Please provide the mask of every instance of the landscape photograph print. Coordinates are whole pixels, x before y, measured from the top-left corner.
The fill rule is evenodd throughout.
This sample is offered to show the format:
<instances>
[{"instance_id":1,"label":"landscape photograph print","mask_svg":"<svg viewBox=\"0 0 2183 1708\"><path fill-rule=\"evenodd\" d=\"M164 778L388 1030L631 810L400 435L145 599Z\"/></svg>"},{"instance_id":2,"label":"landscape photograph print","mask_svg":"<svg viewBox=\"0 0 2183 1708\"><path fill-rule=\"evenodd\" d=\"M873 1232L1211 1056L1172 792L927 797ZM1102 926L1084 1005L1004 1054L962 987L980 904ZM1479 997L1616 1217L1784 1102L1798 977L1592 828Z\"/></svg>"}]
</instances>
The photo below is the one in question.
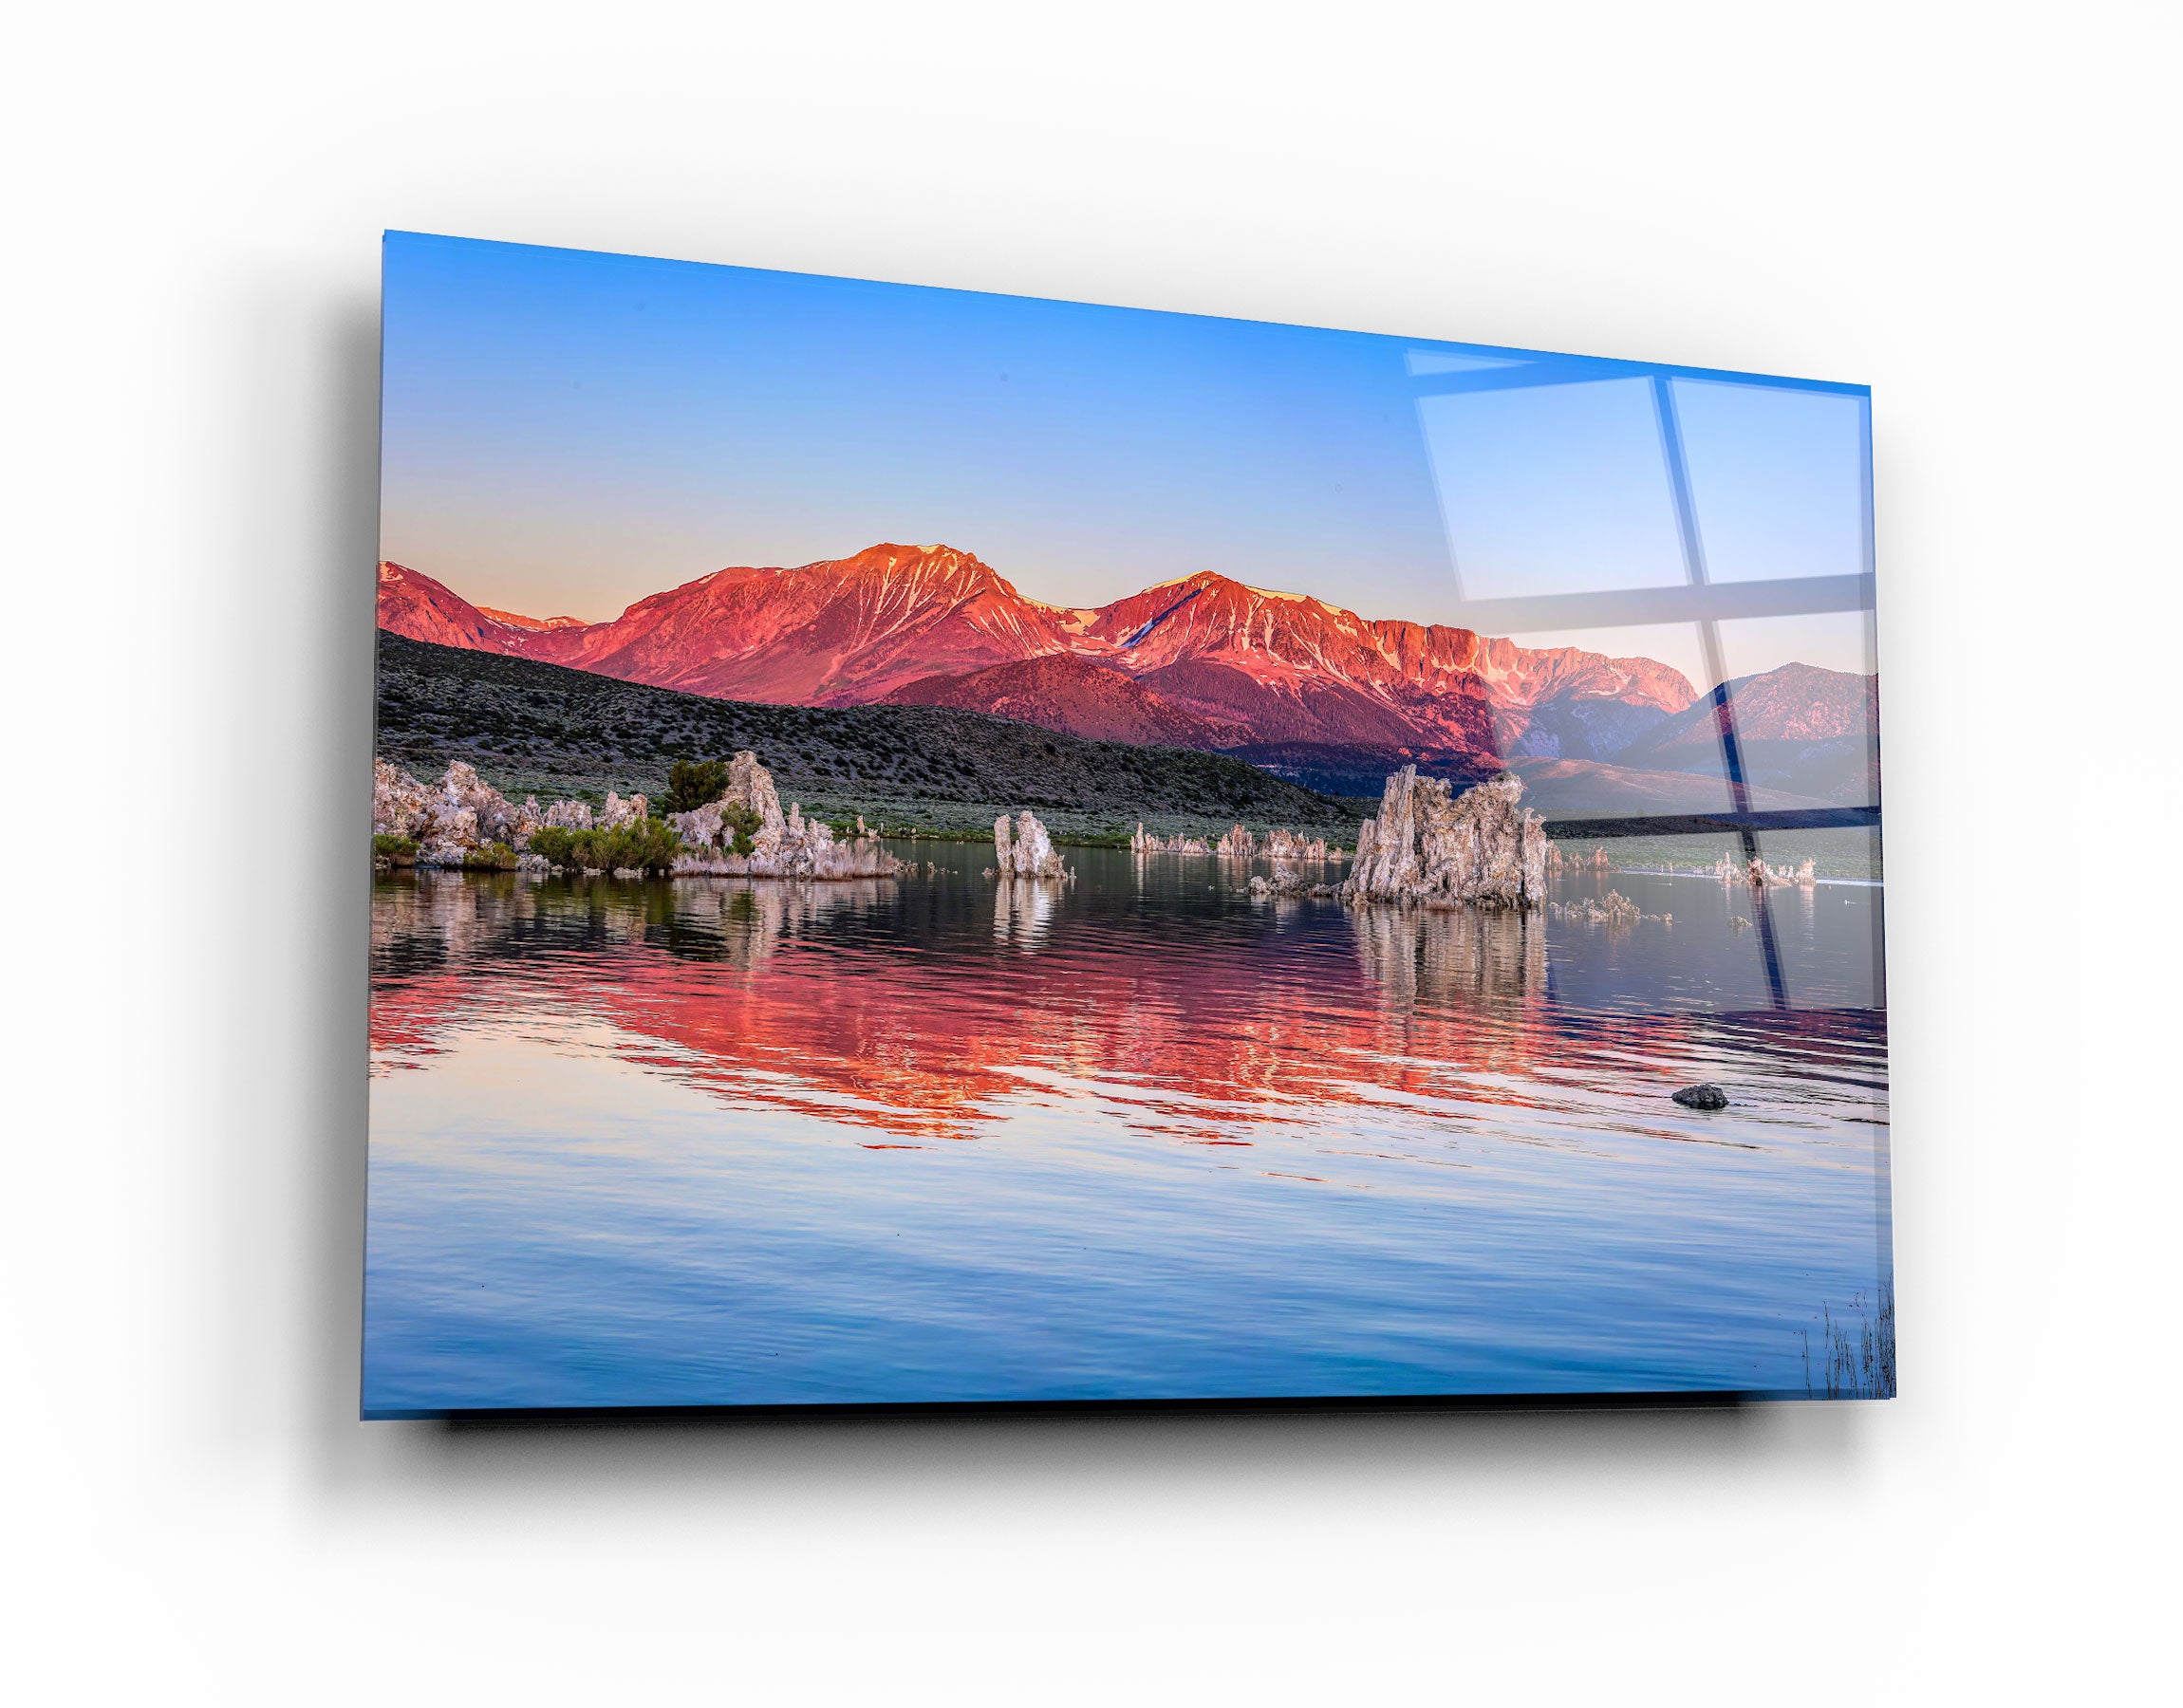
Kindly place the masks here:
<instances>
[{"instance_id":1,"label":"landscape photograph print","mask_svg":"<svg viewBox=\"0 0 2183 1708\"><path fill-rule=\"evenodd\" d=\"M384 240L382 491L370 878L370 1111L361 1409L373 1418L765 1407L1888 1398L1895 1385L1870 397L1863 385L391 232Z\"/></svg>"}]
</instances>

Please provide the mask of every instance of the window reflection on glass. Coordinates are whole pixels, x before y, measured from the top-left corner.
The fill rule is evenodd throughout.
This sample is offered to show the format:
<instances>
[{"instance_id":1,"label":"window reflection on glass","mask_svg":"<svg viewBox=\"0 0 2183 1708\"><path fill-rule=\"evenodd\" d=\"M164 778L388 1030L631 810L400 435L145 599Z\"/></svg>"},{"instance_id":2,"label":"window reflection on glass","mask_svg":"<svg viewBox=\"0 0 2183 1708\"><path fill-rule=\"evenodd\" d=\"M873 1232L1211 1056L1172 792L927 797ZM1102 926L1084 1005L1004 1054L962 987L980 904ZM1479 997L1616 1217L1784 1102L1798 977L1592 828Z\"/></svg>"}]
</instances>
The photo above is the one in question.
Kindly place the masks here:
<instances>
[{"instance_id":1,"label":"window reflection on glass","mask_svg":"<svg viewBox=\"0 0 2183 1708\"><path fill-rule=\"evenodd\" d=\"M1531 365L1522 359L1447 349L1419 349L1408 352L1405 361L1407 372L1412 377L1420 377L1514 368Z\"/></svg>"},{"instance_id":2,"label":"window reflection on glass","mask_svg":"<svg viewBox=\"0 0 2183 1708\"><path fill-rule=\"evenodd\" d=\"M1864 558L1862 399L1781 387L1677 379L1670 383L1691 480L1708 580L1726 582L1858 573Z\"/></svg>"},{"instance_id":3,"label":"window reflection on glass","mask_svg":"<svg viewBox=\"0 0 2183 1708\"><path fill-rule=\"evenodd\" d=\"M1471 599L1656 586L1685 579L1672 500L1664 475L1657 422L1648 381L1630 379L1425 397L1418 404L1462 592Z\"/></svg>"}]
</instances>

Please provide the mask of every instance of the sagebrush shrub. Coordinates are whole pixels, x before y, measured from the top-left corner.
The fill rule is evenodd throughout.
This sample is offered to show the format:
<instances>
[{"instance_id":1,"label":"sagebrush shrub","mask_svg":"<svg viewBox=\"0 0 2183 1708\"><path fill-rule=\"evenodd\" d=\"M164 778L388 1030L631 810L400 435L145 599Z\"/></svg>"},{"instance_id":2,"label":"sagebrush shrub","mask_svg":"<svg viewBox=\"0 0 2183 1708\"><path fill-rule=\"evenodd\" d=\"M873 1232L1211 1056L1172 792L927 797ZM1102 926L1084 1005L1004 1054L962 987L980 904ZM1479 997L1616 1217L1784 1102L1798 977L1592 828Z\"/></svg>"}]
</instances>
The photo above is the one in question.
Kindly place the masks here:
<instances>
[{"instance_id":1,"label":"sagebrush shrub","mask_svg":"<svg viewBox=\"0 0 2183 1708\"><path fill-rule=\"evenodd\" d=\"M665 814L693 811L719 798L729 786L729 762L719 760L678 761L669 767L666 791L661 802L661 810Z\"/></svg>"},{"instance_id":2,"label":"sagebrush shrub","mask_svg":"<svg viewBox=\"0 0 2183 1708\"><path fill-rule=\"evenodd\" d=\"M756 809L730 802L721 808L723 832L733 852L739 856L747 856L753 851L755 835L764 823L761 816Z\"/></svg>"},{"instance_id":3,"label":"sagebrush shrub","mask_svg":"<svg viewBox=\"0 0 2183 1708\"><path fill-rule=\"evenodd\" d=\"M635 869L653 874L666 873L682 847L680 836L662 820L646 817L613 827L577 830L563 826L549 826L532 833L530 849L558 866L599 871Z\"/></svg>"}]
</instances>

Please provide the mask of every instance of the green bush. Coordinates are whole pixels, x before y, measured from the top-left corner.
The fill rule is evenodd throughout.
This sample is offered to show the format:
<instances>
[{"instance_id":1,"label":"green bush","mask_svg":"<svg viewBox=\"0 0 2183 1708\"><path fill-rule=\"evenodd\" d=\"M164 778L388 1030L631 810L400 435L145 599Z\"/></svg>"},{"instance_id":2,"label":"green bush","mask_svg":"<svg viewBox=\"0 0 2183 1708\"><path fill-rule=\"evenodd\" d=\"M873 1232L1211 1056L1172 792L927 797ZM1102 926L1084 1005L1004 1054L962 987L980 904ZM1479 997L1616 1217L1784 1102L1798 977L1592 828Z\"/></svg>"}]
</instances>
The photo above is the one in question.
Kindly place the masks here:
<instances>
[{"instance_id":1,"label":"green bush","mask_svg":"<svg viewBox=\"0 0 2183 1708\"><path fill-rule=\"evenodd\" d=\"M723 832L727 837L733 852L739 856L747 856L753 851L755 835L764 823L761 816L756 809L730 802L722 807Z\"/></svg>"},{"instance_id":2,"label":"green bush","mask_svg":"<svg viewBox=\"0 0 2183 1708\"><path fill-rule=\"evenodd\" d=\"M648 817L610 829L580 833L578 854L585 857L585 839L589 839L589 857L584 859L584 864L605 870L633 868L651 873L665 873L682 847L680 836L662 821Z\"/></svg>"},{"instance_id":3,"label":"green bush","mask_svg":"<svg viewBox=\"0 0 2183 1708\"><path fill-rule=\"evenodd\" d=\"M383 860L394 865L413 865L420 848L416 840L397 834L375 833L372 840L374 860Z\"/></svg>"},{"instance_id":4,"label":"green bush","mask_svg":"<svg viewBox=\"0 0 2183 1708\"><path fill-rule=\"evenodd\" d=\"M680 836L661 820L646 817L611 828L576 830L564 826L547 826L532 834L530 849L556 865L580 869L608 871L631 867L654 874L667 872L682 846Z\"/></svg>"},{"instance_id":5,"label":"green bush","mask_svg":"<svg viewBox=\"0 0 2183 1708\"><path fill-rule=\"evenodd\" d=\"M675 761L669 768L666 791L659 803L662 816L691 811L721 800L730 783L730 764L724 760ZM759 815L750 808L732 803L722 803L723 839L736 854L749 856L753 847L753 837L763 822Z\"/></svg>"},{"instance_id":6,"label":"green bush","mask_svg":"<svg viewBox=\"0 0 2183 1708\"><path fill-rule=\"evenodd\" d=\"M513 847L504 843L495 842L465 852L462 864L465 870L485 871L510 871L517 868L517 856Z\"/></svg>"},{"instance_id":7,"label":"green bush","mask_svg":"<svg viewBox=\"0 0 2183 1708\"><path fill-rule=\"evenodd\" d=\"M544 858L553 864L566 866L574 863L573 849L576 831L566 826L542 826L532 832L529 844L529 851Z\"/></svg>"},{"instance_id":8,"label":"green bush","mask_svg":"<svg viewBox=\"0 0 2183 1708\"><path fill-rule=\"evenodd\" d=\"M668 787L660 803L660 810L663 815L691 811L718 799L729 785L729 762L718 760L678 761L670 765L667 780Z\"/></svg>"}]
</instances>

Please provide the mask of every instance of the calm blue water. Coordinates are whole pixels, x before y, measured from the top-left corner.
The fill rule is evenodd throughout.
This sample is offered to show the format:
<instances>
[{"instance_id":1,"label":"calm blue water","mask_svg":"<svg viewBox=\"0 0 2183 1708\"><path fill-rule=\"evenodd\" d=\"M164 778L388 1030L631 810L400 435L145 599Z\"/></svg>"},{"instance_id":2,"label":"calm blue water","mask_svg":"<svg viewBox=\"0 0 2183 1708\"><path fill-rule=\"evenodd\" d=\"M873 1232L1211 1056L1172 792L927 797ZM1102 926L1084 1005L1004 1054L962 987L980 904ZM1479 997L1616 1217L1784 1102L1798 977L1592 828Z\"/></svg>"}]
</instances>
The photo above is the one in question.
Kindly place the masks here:
<instances>
[{"instance_id":1,"label":"calm blue water","mask_svg":"<svg viewBox=\"0 0 2183 1708\"><path fill-rule=\"evenodd\" d=\"M1256 900L1216 862L1072 850L1075 885L1000 888L976 876L989 849L921 843L915 880L825 886L716 880L589 883L430 874L382 878L374 889L372 1114L364 1380L366 1411L836 1402L1733 1390L1804 1393L1800 1334L1877 1287L1888 1267L1885 1024L1875 967L1882 889L1834 885L1770 898L1786 1008L1775 1008L1747 891L1691 877L1569 880L1565 896L1614 886L1675 920L1628 928ZM1736 1105L1714 1115L1681 1110L1665 1093L1700 1078L1726 1084Z\"/></svg>"}]
</instances>

